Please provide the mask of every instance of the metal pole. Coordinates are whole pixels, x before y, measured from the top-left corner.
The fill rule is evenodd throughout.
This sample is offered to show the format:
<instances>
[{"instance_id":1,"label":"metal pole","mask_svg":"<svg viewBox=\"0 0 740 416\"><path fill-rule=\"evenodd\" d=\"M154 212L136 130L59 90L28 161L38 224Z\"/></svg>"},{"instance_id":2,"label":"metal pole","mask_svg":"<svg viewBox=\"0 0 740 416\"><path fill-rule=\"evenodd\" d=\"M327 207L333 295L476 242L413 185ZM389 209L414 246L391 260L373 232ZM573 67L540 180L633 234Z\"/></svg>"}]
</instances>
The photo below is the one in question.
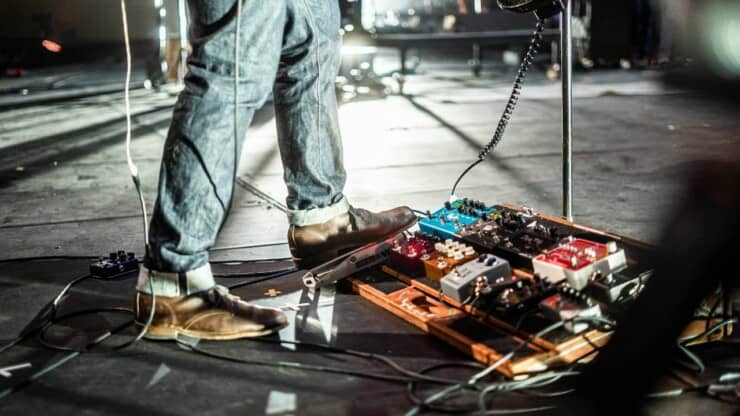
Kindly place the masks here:
<instances>
[{"instance_id":1,"label":"metal pole","mask_svg":"<svg viewBox=\"0 0 740 416\"><path fill-rule=\"evenodd\" d=\"M147 76L151 86L157 89L165 80L168 67L165 54L166 44L166 32L165 25L166 9L163 0L154 0L154 7L156 11L156 22L157 36L156 57L152 57L152 62L147 64Z\"/></svg>"},{"instance_id":2,"label":"metal pole","mask_svg":"<svg viewBox=\"0 0 740 416\"><path fill-rule=\"evenodd\" d=\"M573 211L572 192L573 188L572 175L572 128L573 124L572 109L572 38L571 34L572 14L572 0L568 0L565 11L561 13L560 25L561 37L561 66L562 88L562 119L563 123L562 130L563 145L562 149L563 161L562 165L563 177L563 217L569 221L573 221Z\"/></svg>"}]
</instances>

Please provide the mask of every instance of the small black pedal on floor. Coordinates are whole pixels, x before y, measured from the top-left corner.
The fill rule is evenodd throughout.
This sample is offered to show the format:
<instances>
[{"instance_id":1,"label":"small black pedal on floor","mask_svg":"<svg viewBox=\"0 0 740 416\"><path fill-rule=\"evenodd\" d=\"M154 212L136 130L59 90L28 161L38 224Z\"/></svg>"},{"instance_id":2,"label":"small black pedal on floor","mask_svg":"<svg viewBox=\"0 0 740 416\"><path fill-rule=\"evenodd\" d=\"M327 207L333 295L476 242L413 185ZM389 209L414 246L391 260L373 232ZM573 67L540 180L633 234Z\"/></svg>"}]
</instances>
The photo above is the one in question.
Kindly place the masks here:
<instances>
[{"instance_id":1,"label":"small black pedal on floor","mask_svg":"<svg viewBox=\"0 0 740 416\"><path fill-rule=\"evenodd\" d=\"M93 277L110 279L123 276L131 273L138 272L139 268L139 261L135 256L133 252L127 252L120 250L115 253L110 253L108 258L100 257L98 261L90 265L90 273Z\"/></svg>"}]
</instances>

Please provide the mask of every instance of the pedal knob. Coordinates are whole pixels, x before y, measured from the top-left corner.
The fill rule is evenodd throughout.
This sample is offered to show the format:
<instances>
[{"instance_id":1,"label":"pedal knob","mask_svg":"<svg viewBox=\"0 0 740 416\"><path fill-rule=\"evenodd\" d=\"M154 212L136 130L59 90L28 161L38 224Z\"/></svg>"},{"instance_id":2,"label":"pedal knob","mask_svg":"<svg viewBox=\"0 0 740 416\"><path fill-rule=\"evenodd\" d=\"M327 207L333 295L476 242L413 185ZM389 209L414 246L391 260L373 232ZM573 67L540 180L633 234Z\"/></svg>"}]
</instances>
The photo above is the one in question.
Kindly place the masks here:
<instances>
[{"instance_id":1,"label":"pedal knob","mask_svg":"<svg viewBox=\"0 0 740 416\"><path fill-rule=\"evenodd\" d=\"M606 243L606 247L609 254L613 254L617 252L618 251L618 247L616 241L610 241Z\"/></svg>"}]
</instances>

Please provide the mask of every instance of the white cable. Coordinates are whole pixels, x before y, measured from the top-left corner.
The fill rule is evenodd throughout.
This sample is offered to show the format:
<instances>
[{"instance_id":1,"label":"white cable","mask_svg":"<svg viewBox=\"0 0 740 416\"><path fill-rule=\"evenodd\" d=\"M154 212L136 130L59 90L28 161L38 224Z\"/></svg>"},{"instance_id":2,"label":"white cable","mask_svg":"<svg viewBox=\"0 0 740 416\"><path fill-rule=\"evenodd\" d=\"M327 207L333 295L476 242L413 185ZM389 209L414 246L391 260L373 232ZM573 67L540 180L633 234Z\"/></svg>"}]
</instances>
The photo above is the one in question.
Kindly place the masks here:
<instances>
[{"instance_id":1,"label":"white cable","mask_svg":"<svg viewBox=\"0 0 740 416\"><path fill-rule=\"evenodd\" d=\"M130 88L132 61L126 6L125 0L121 0L121 9L123 30L126 55L126 75L124 87L124 108L126 120L126 154L128 166L139 198L142 214L145 245L145 256L149 256L149 241L148 222L146 206L142 190L137 168L131 155L131 129ZM148 319L140 333L130 341L120 346L123 348L134 344L142 339L148 331L153 321L157 305L154 293L154 276L149 267L148 278L148 284L150 292L152 295L152 303Z\"/></svg>"},{"instance_id":2,"label":"white cable","mask_svg":"<svg viewBox=\"0 0 740 416\"><path fill-rule=\"evenodd\" d=\"M146 204L143 195L137 167L133 160L131 153L131 142L132 130L130 100L130 89L132 66L132 58L130 44L130 40L125 0L121 0L121 8L126 58L126 74L124 88L124 108L126 123L126 131L125 138L127 163L139 197L142 212L144 233L145 244L147 251L149 247L148 222Z\"/></svg>"},{"instance_id":3,"label":"white cable","mask_svg":"<svg viewBox=\"0 0 740 416\"><path fill-rule=\"evenodd\" d=\"M417 415L424 405L432 403L443 399L453 392L457 391L466 387L474 386L499 367L514 357L515 353L530 341L525 341L524 343L499 359L488 367L470 378L466 384L461 384L450 386L428 397L422 404L415 407L408 411L405 415L410 416ZM532 338L538 338L543 336L550 332L563 326L568 322L584 322L599 323L607 325L614 326L615 323L603 317L587 317L576 317L570 320L557 322L547 327L533 335ZM500 385L497 382L492 385Z\"/></svg>"},{"instance_id":4,"label":"white cable","mask_svg":"<svg viewBox=\"0 0 740 416\"><path fill-rule=\"evenodd\" d=\"M532 338L539 338L563 326L570 321L577 322L581 322L600 323L613 326L614 322L602 317L579 317L565 321L560 321L547 327L535 334ZM487 368L475 375L469 380L469 384L474 384L491 373L497 368L512 358L517 351L517 349L507 354Z\"/></svg>"},{"instance_id":5,"label":"white cable","mask_svg":"<svg viewBox=\"0 0 740 416\"><path fill-rule=\"evenodd\" d=\"M486 396L490 393L496 391L512 391L543 387L558 381L564 377L580 375L580 373L576 371L562 371L537 375L521 381L509 381L490 384L479 393L479 409L484 412L490 410L486 408Z\"/></svg>"},{"instance_id":6,"label":"white cable","mask_svg":"<svg viewBox=\"0 0 740 416\"><path fill-rule=\"evenodd\" d=\"M132 159L131 152L131 122L130 99L130 86L132 61L130 45L130 41L125 0L121 0L121 7L126 59L126 72L124 88L124 105L126 121L126 136L125 140L126 146L126 153L128 165L131 175L135 177L138 176L138 170Z\"/></svg>"},{"instance_id":7,"label":"white cable","mask_svg":"<svg viewBox=\"0 0 740 416\"><path fill-rule=\"evenodd\" d=\"M508 409L496 409L483 411L472 413L472 415L505 415L516 414L531 413L552 410L556 408L555 406L541 406L539 407L528 408Z\"/></svg>"}]
</instances>

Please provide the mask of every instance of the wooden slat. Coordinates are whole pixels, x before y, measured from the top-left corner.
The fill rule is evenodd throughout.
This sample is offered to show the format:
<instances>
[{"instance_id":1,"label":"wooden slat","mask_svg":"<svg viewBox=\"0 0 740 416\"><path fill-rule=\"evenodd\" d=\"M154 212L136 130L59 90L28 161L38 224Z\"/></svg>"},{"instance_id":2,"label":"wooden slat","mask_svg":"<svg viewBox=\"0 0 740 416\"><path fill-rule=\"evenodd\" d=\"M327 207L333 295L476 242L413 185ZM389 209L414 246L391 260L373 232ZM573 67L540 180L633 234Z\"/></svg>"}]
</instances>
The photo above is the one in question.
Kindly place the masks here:
<instances>
[{"instance_id":1,"label":"wooden slat","mask_svg":"<svg viewBox=\"0 0 740 416\"><path fill-rule=\"evenodd\" d=\"M349 278L350 282L354 291L364 298L399 317L422 330L446 342L461 351L469 355L475 360L485 364L492 364L505 355L485 345L475 341L446 326L444 322L439 322L431 319L425 320L403 308L389 299L389 296L366 283L354 278ZM508 362L498 368L499 372L509 377L513 374Z\"/></svg>"},{"instance_id":2,"label":"wooden slat","mask_svg":"<svg viewBox=\"0 0 740 416\"><path fill-rule=\"evenodd\" d=\"M511 333L513 338L518 342L523 342L531 336L527 333L517 329L509 323L468 305L463 305L459 302L446 296L438 290L430 287L417 280L403 274L387 266L382 266L382 270L386 273L404 282L417 288L421 291L431 296L438 298L442 301L481 319L486 319L486 322ZM555 348L555 344L541 338L534 338L529 341L534 345L544 350L551 350Z\"/></svg>"}]
</instances>

